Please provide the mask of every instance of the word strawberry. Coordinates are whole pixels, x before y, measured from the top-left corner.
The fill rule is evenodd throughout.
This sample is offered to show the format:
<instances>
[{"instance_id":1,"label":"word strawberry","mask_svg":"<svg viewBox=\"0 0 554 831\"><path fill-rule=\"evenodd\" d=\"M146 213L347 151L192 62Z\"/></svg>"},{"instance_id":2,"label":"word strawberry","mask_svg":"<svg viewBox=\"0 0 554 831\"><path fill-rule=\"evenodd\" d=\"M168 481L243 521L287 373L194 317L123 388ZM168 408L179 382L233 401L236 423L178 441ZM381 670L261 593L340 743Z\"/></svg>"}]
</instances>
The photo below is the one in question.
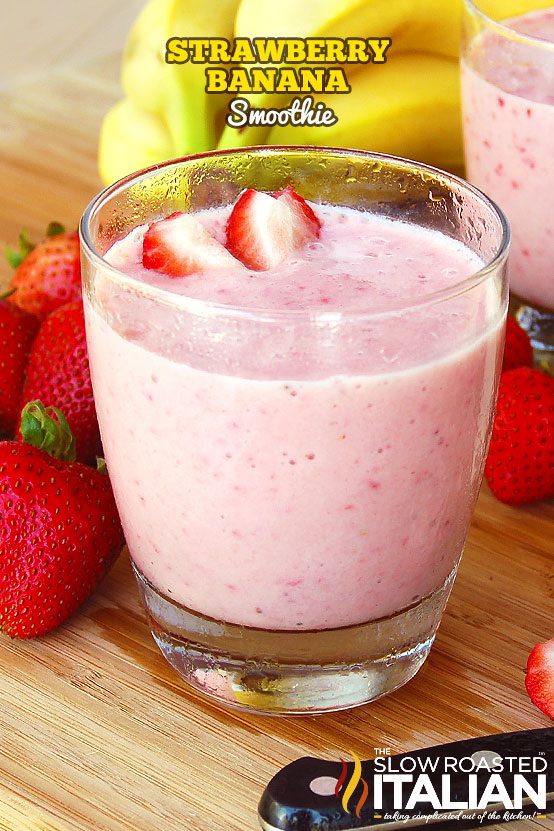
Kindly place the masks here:
<instances>
[{"instance_id":1,"label":"word strawberry","mask_svg":"<svg viewBox=\"0 0 554 831\"><path fill-rule=\"evenodd\" d=\"M531 366L533 362L533 351L530 340L526 332L520 327L515 318L509 315L507 319L506 330L506 337L502 369L502 372L524 366Z\"/></svg>"},{"instance_id":2,"label":"word strawberry","mask_svg":"<svg viewBox=\"0 0 554 831\"><path fill-rule=\"evenodd\" d=\"M290 186L274 195L249 189L243 192L236 203L227 223L227 246L233 255L248 267L254 270L266 270L276 266L286 257L296 252L319 237L321 224L311 207Z\"/></svg>"},{"instance_id":3,"label":"word strawberry","mask_svg":"<svg viewBox=\"0 0 554 831\"><path fill-rule=\"evenodd\" d=\"M46 634L68 619L91 593L121 550L124 540L110 483L106 475L75 461L75 442L60 410L47 410L38 402L31 402L21 415L22 434L26 443L13 441L0 442L0 630L12 637L29 638Z\"/></svg>"},{"instance_id":4,"label":"word strawberry","mask_svg":"<svg viewBox=\"0 0 554 831\"><path fill-rule=\"evenodd\" d=\"M501 376L497 409L485 471L485 476L492 492L501 501L514 505L529 503L554 496L554 378L541 371L526 366L504 372Z\"/></svg>"},{"instance_id":5,"label":"word strawberry","mask_svg":"<svg viewBox=\"0 0 554 831\"><path fill-rule=\"evenodd\" d=\"M45 405L60 408L65 415L76 440L79 461L94 463L96 456L101 455L102 449L90 375L85 329L83 307L80 300L59 308L44 320L29 355L26 379L20 401L20 407L35 399L40 399Z\"/></svg>"},{"instance_id":6,"label":"word strawberry","mask_svg":"<svg viewBox=\"0 0 554 831\"><path fill-rule=\"evenodd\" d=\"M236 263L224 246L219 243L199 221L192 216L178 211L163 219L152 223L147 230L143 242L143 264L146 268L158 270L171 277L181 277L207 269L214 269L228 267Z\"/></svg>"},{"instance_id":7,"label":"word strawberry","mask_svg":"<svg viewBox=\"0 0 554 831\"><path fill-rule=\"evenodd\" d=\"M79 299L81 295L81 275L78 236L76 232L67 233L59 223L51 223L47 230L46 240L36 246L32 245L24 232L20 237L20 253L10 249L6 252L9 261L16 269L9 286L11 293L9 298L10 302L42 319L63 304Z\"/></svg>"},{"instance_id":8,"label":"word strawberry","mask_svg":"<svg viewBox=\"0 0 554 831\"><path fill-rule=\"evenodd\" d=\"M536 645L531 652L527 664L525 684L529 696L536 706L552 719L554 719L554 637L547 642Z\"/></svg>"},{"instance_id":9,"label":"word strawberry","mask_svg":"<svg viewBox=\"0 0 554 831\"><path fill-rule=\"evenodd\" d=\"M10 304L4 300L0 300L0 435L13 436L19 414L21 397L24 381L24 375L29 351L39 327L39 322L36 317L25 312Z\"/></svg>"}]
</instances>

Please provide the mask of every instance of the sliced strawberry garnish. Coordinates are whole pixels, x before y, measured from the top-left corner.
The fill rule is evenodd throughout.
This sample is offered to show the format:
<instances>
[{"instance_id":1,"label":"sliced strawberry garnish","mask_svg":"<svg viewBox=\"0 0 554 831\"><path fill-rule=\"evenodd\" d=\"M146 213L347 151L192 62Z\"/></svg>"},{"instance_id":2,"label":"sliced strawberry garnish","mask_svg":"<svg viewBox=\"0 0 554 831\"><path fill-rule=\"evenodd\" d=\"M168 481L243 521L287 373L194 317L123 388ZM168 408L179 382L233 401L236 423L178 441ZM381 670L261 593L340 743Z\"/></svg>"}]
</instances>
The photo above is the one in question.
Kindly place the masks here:
<instances>
[{"instance_id":1,"label":"sliced strawberry garnish","mask_svg":"<svg viewBox=\"0 0 554 831\"><path fill-rule=\"evenodd\" d=\"M314 211L302 197L289 185L283 190L274 195L282 204L286 204L295 215L297 222L295 230L298 235L297 241L299 246L303 245L319 237L321 227L321 223Z\"/></svg>"},{"instance_id":2,"label":"sliced strawberry garnish","mask_svg":"<svg viewBox=\"0 0 554 831\"><path fill-rule=\"evenodd\" d=\"M528 694L534 704L553 720L554 718L554 637L547 642L536 645L531 652L528 660L525 683Z\"/></svg>"},{"instance_id":3,"label":"sliced strawberry garnish","mask_svg":"<svg viewBox=\"0 0 554 831\"><path fill-rule=\"evenodd\" d=\"M159 271L171 277L182 277L196 272L232 266L236 262L223 245L217 241L201 223L191 215L180 212L176 212L163 219L152 223L146 232L143 244L143 265L147 268Z\"/></svg>"},{"instance_id":4,"label":"sliced strawberry garnish","mask_svg":"<svg viewBox=\"0 0 554 831\"><path fill-rule=\"evenodd\" d=\"M240 196L232 211L227 224L227 247L232 254L249 268L256 270L266 270L276 266L287 256L292 254L319 237L321 225L314 212L300 196L291 187L274 195L248 189Z\"/></svg>"}]
</instances>

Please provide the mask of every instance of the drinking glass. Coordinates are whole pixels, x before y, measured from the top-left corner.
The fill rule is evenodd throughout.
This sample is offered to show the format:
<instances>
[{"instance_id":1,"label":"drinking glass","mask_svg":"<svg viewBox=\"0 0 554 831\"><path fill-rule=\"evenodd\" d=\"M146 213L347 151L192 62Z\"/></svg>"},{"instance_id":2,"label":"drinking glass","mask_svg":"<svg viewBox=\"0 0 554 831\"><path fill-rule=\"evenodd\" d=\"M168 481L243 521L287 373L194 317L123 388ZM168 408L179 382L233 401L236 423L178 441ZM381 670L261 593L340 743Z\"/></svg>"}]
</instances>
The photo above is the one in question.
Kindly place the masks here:
<instances>
[{"instance_id":1,"label":"drinking glass","mask_svg":"<svg viewBox=\"0 0 554 831\"><path fill-rule=\"evenodd\" d=\"M521 325L527 330L536 351L547 361L554 357L554 0L466 0L462 56L462 96L467 178L495 200L505 212L511 225L513 239L509 270L509 279L514 311Z\"/></svg>"},{"instance_id":2,"label":"drinking glass","mask_svg":"<svg viewBox=\"0 0 554 831\"><path fill-rule=\"evenodd\" d=\"M326 148L263 147L210 153L173 161L132 175L104 190L87 206L81 224L85 308L91 373L106 459L139 587L154 638L166 658L188 684L229 705L266 713L314 713L351 707L377 698L409 681L427 658L452 585L481 481L496 395L507 305L506 264L510 233L502 213L482 194L462 180L424 165L378 154ZM401 297L383 308L348 311L254 309L195 299L135 279L103 258L110 246L135 228L177 210L190 212L232 204L245 187L275 192L289 185L313 202L358 209L445 234L477 254L484 265L459 283L415 300Z\"/></svg>"}]
</instances>

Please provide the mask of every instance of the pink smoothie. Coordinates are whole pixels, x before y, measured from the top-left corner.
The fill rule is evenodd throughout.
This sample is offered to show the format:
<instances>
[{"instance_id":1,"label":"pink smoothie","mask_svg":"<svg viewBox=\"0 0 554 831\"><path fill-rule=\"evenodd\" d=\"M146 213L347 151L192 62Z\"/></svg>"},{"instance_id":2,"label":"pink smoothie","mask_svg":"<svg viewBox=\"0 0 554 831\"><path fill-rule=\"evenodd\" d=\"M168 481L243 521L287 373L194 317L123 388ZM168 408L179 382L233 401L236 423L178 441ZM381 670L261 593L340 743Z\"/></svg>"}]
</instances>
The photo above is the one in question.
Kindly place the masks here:
<instances>
[{"instance_id":1,"label":"pink smoothie","mask_svg":"<svg viewBox=\"0 0 554 831\"><path fill-rule=\"evenodd\" d=\"M140 267L142 227L114 245L105 257L128 274L114 279L108 273L96 275L94 295L85 301L91 368L106 457L132 558L142 573L167 597L212 618L255 627L295 630L332 628L362 623L400 611L442 586L459 561L486 454L502 336L504 308L495 313L489 285L482 283L465 296L414 308L408 316L392 312L409 301L415 303L472 275L483 264L470 250L441 234L371 214L316 205L322 224L321 238L297 258L270 272L251 272L242 266L173 280ZM217 235L222 235L229 208L196 215ZM384 312L368 320L361 312Z\"/></svg>"},{"instance_id":2,"label":"pink smoothie","mask_svg":"<svg viewBox=\"0 0 554 831\"><path fill-rule=\"evenodd\" d=\"M541 47L531 42L512 41L491 32L486 32L475 39L462 65L462 78L466 159L468 178L496 201L505 211L512 226L513 242L509 271L511 289L517 295L535 305L554 310L554 7L505 21L505 25L521 33L550 42Z\"/></svg>"}]
</instances>

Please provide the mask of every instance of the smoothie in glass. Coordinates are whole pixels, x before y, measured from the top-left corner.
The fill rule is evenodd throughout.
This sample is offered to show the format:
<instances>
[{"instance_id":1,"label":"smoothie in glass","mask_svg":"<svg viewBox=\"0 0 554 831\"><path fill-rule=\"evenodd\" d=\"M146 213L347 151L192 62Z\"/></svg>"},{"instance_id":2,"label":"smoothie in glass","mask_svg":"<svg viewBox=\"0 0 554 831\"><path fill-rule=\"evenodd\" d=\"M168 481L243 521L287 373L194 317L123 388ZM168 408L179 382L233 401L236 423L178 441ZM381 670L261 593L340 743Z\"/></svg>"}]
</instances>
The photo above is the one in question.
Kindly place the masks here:
<instances>
[{"instance_id":1,"label":"smoothie in glass","mask_svg":"<svg viewBox=\"0 0 554 831\"><path fill-rule=\"evenodd\" d=\"M507 301L505 270L509 231L498 208L460 179L403 160L348 151L301 148L255 148L184 159L119 182L94 201L83 219L84 299L91 370L106 459L137 578L154 637L164 655L189 684L227 703L264 712L323 712L367 702L400 686L415 674L429 652L455 576L481 480L495 402Z\"/></svg>"},{"instance_id":2,"label":"smoothie in glass","mask_svg":"<svg viewBox=\"0 0 554 831\"><path fill-rule=\"evenodd\" d=\"M468 179L490 195L505 211L512 226L513 242L509 271L510 289L519 299L542 310L554 311L554 6L504 20L497 27L492 20L473 38L469 35L462 66L463 112L467 171ZM554 335L551 323L544 322L544 347ZM537 332L537 345L541 345L540 332ZM478 20L479 10L470 12ZM469 10L476 9L472 2L468 2Z\"/></svg>"},{"instance_id":3,"label":"smoothie in glass","mask_svg":"<svg viewBox=\"0 0 554 831\"><path fill-rule=\"evenodd\" d=\"M341 348L340 371L322 377L310 364L313 356L300 348L288 357L287 364L263 375L236 367L226 375L191 367L178 353L167 356L142 344L136 333L144 324L129 298L106 298L106 310L124 324L110 326L87 304L88 339L105 452L133 560L145 577L161 592L186 607L216 619L269 629L317 629L347 626L391 615L443 586L459 559L486 452L501 321L481 333L478 320L486 317L487 289L476 300L460 297L445 312L430 308L415 320L389 320L385 338L371 330ZM399 301L422 298L465 279L484 265L472 251L438 232L352 210L313 205L322 223L321 239L272 271L253 272L239 263L176 280L141 267L143 226L112 247L105 257L135 280L192 298L254 309L335 313L392 309ZM196 216L217 237L222 238L230 207ZM249 344L248 352L268 349L262 338ZM465 338L477 326L480 335Z\"/></svg>"}]
</instances>

